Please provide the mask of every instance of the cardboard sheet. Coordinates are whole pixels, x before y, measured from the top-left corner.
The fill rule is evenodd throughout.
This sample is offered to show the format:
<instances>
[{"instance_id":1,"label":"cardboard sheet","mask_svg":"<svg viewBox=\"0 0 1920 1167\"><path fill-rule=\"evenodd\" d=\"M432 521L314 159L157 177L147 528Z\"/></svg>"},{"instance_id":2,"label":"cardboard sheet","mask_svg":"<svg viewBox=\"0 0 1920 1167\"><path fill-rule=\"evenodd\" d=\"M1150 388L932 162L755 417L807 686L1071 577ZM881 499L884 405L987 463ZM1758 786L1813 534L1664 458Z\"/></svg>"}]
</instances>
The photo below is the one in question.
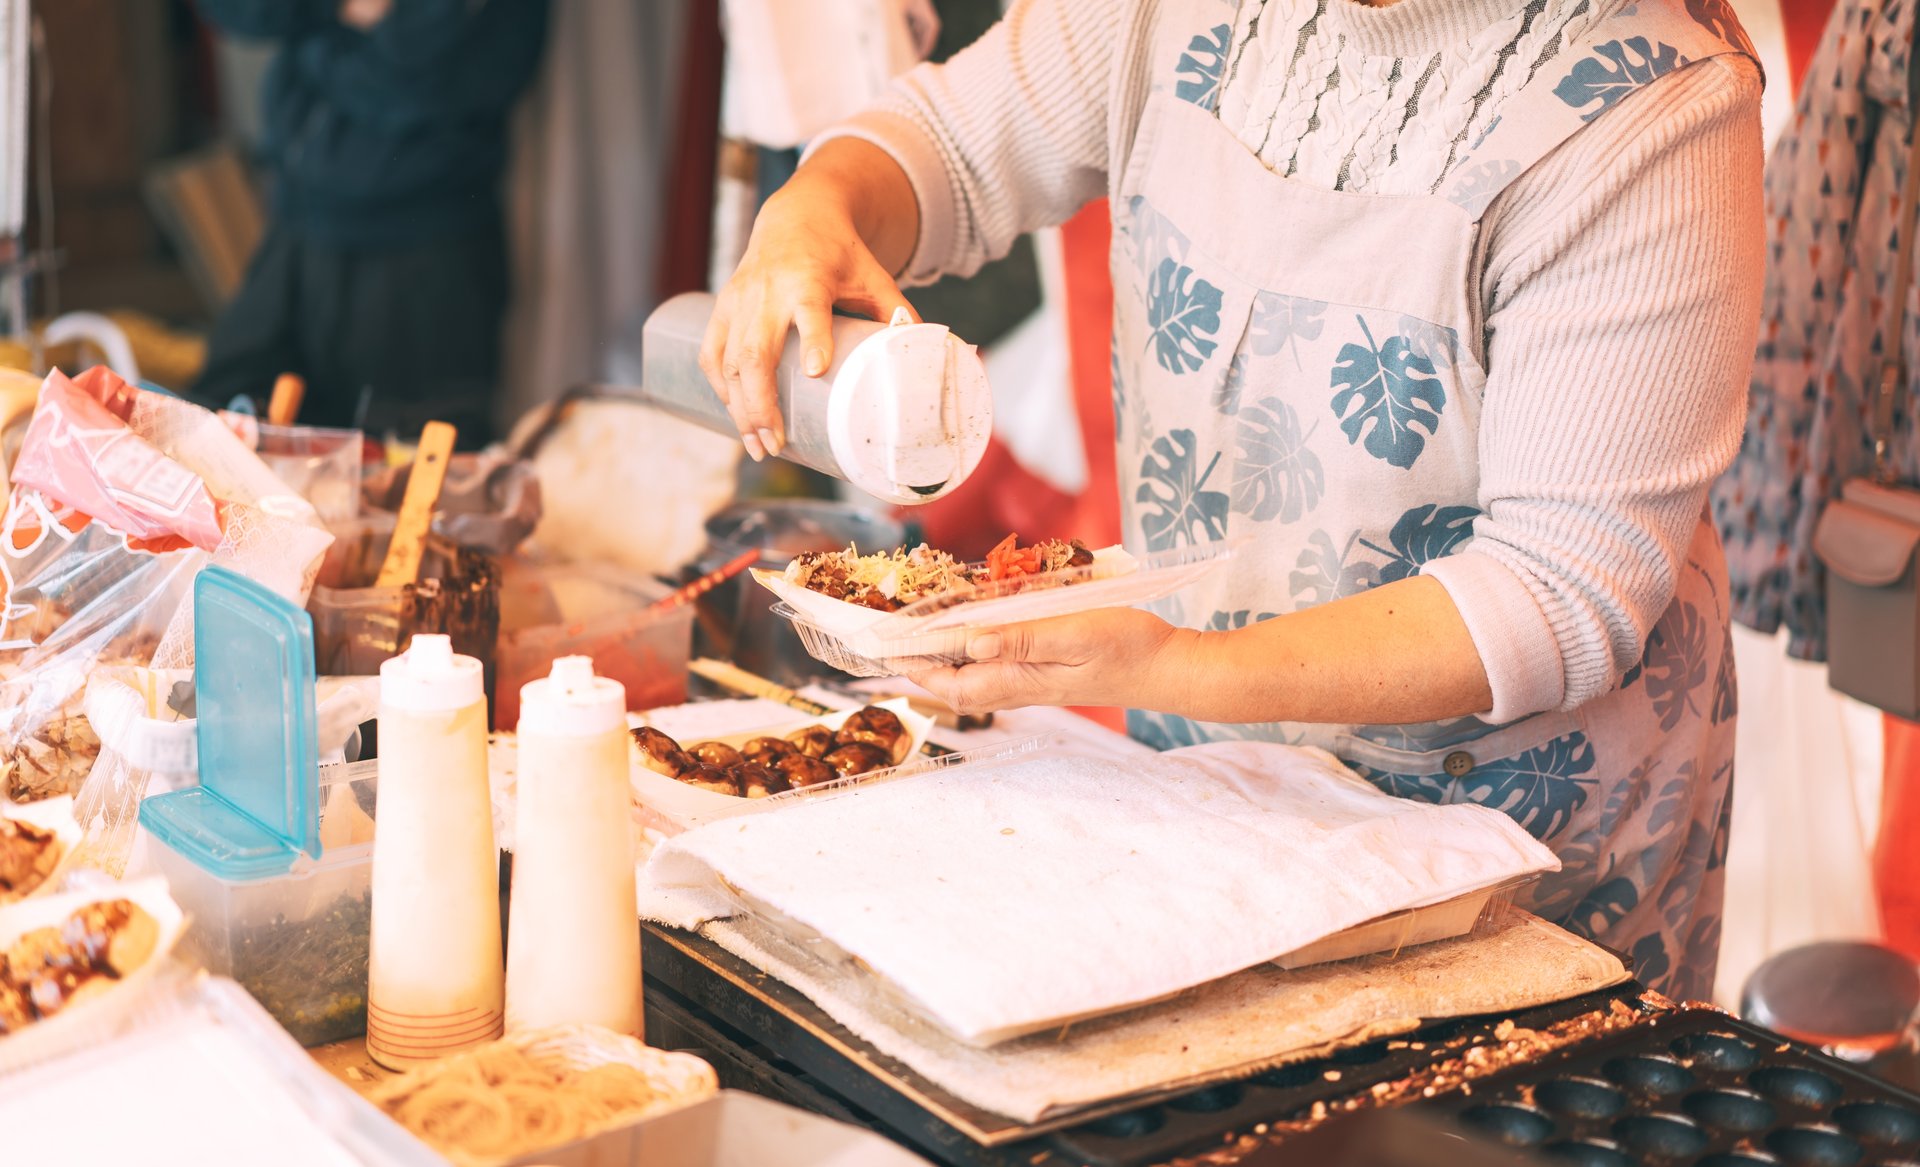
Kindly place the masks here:
<instances>
[{"instance_id":1,"label":"cardboard sheet","mask_svg":"<svg viewBox=\"0 0 1920 1167\"><path fill-rule=\"evenodd\" d=\"M982 1050L957 1043L849 979L843 970L744 921L715 921L701 930L708 938L804 993L851 1032L963 1100L1021 1122L1035 1122L1111 1100L1190 1089L1416 1028L1424 1020L1526 1009L1624 983L1629 975L1617 956L1516 909L1484 934L1405 950L1394 958L1368 958L1289 971L1268 964L1213 983L1169 1001Z\"/></svg>"}]
</instances>

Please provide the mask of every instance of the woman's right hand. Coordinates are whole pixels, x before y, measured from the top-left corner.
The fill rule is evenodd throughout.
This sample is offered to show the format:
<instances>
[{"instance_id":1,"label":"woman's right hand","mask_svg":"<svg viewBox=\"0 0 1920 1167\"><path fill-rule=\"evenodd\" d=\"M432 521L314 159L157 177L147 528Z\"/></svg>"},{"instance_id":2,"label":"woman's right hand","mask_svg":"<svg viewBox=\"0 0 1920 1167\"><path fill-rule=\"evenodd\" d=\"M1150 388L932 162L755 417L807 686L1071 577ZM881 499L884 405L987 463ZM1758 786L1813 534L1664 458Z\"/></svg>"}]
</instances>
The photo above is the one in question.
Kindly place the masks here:
<instances>
[{"instance_id":1,"label":"woman's right hand","mask_svg":"<svg viewBox=\"0 0 1920 1167\"><path fill-rule=\"evenodd\" d=\"M741 263L717 297L700 353L700 366L740 432L746 451L756 460L778 453L785 443L784 424L778 407L775 374L790 326L798 329L803 372L811 378L823 374L833 363L832 313L836 305L876 320L888 320L897 308L912 310L875 250L903 266L918 230L917 207L906 176L887 154L858 139L836 139L825 144L759 211Z\"/></svg>"}]
</instances>

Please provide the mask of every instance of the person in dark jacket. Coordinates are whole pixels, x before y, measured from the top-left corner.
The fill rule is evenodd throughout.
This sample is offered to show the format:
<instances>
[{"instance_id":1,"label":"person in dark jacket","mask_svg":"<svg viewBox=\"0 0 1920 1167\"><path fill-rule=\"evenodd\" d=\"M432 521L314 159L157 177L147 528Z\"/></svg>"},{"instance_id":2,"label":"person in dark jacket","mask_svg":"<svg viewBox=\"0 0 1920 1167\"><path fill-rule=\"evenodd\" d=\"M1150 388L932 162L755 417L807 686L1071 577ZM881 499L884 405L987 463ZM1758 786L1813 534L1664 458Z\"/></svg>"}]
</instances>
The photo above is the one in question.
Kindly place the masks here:
<instances>
[{"instance_id":1,"label":"person in dark jacket","mask_svg":"<svg viewBox=\"0 0 1920 1167\"><path fill-rule=\"evenodd\" d=\"M198 0L203 15L235 37L275 39L282 44L264 86L265 151L274 181L269 227L241 288L212 331L206 367L192 396L218 406L243 393L262 399L280 372L295 372L307 381L304 424L351 427L410 439L428 419L452 420L469 448L490 437L500 364L500 327L509 291L501 193L510 109L535 74L544 40L549 0Z\"/></svg>"}]
</instances>

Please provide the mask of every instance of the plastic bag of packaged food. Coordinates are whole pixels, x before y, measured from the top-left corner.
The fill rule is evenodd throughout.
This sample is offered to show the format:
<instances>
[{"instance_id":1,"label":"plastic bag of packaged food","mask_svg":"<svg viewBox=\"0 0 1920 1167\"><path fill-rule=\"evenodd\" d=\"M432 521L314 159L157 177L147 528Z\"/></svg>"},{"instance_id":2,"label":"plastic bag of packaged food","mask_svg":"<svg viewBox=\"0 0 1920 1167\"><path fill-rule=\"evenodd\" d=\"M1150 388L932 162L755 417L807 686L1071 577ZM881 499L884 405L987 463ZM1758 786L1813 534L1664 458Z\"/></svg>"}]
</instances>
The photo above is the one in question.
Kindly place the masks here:
<instances>
[{"instance_id":1,"label":"plastic bag of packaged food","mask_svg":"<svg viewBox=\"0 0 1920 1167\"><path fill-rule=\"evenodd\" d=\"M193 643L191 581L202 565L218 562L302 603L331 536L320 524L312 506L289 489L210 412L179 399L135 389L102 366L71 380L57 371L48 376L13 469L13 490L0 531L0 580L6 599L0 614L0 793L22 802L77 791L76 814L105 866L124 855L146 775L105 759L84 715L84 694L90 673L106 664L191 668Z\"/></svg>"}]
</instances>

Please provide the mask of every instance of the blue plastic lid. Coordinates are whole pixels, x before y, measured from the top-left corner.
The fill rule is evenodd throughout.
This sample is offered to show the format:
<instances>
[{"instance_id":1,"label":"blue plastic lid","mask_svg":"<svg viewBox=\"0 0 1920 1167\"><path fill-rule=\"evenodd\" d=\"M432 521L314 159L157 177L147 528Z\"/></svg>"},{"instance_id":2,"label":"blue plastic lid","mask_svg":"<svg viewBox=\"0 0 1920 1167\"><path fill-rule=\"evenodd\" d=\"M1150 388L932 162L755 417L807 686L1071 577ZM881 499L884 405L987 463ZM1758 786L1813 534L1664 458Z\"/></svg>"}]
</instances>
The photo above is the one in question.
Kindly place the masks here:
<instances>
[{"instance_id":1,"label":"blue plastic lid","mask_svg":"<svg viewBox=\"0 0 1920 1167\"><path fill-rule=\"evenodd\" d=\"M249 880L287 873L301 852L316 858L321 854L313 637L309 614L269 589L229 570L211 565L200 572L194 584L196 723L200 786L147 798L140 807L140 821L155 837L212 874L227 880Z\"/></svg>"}]
</instances>

